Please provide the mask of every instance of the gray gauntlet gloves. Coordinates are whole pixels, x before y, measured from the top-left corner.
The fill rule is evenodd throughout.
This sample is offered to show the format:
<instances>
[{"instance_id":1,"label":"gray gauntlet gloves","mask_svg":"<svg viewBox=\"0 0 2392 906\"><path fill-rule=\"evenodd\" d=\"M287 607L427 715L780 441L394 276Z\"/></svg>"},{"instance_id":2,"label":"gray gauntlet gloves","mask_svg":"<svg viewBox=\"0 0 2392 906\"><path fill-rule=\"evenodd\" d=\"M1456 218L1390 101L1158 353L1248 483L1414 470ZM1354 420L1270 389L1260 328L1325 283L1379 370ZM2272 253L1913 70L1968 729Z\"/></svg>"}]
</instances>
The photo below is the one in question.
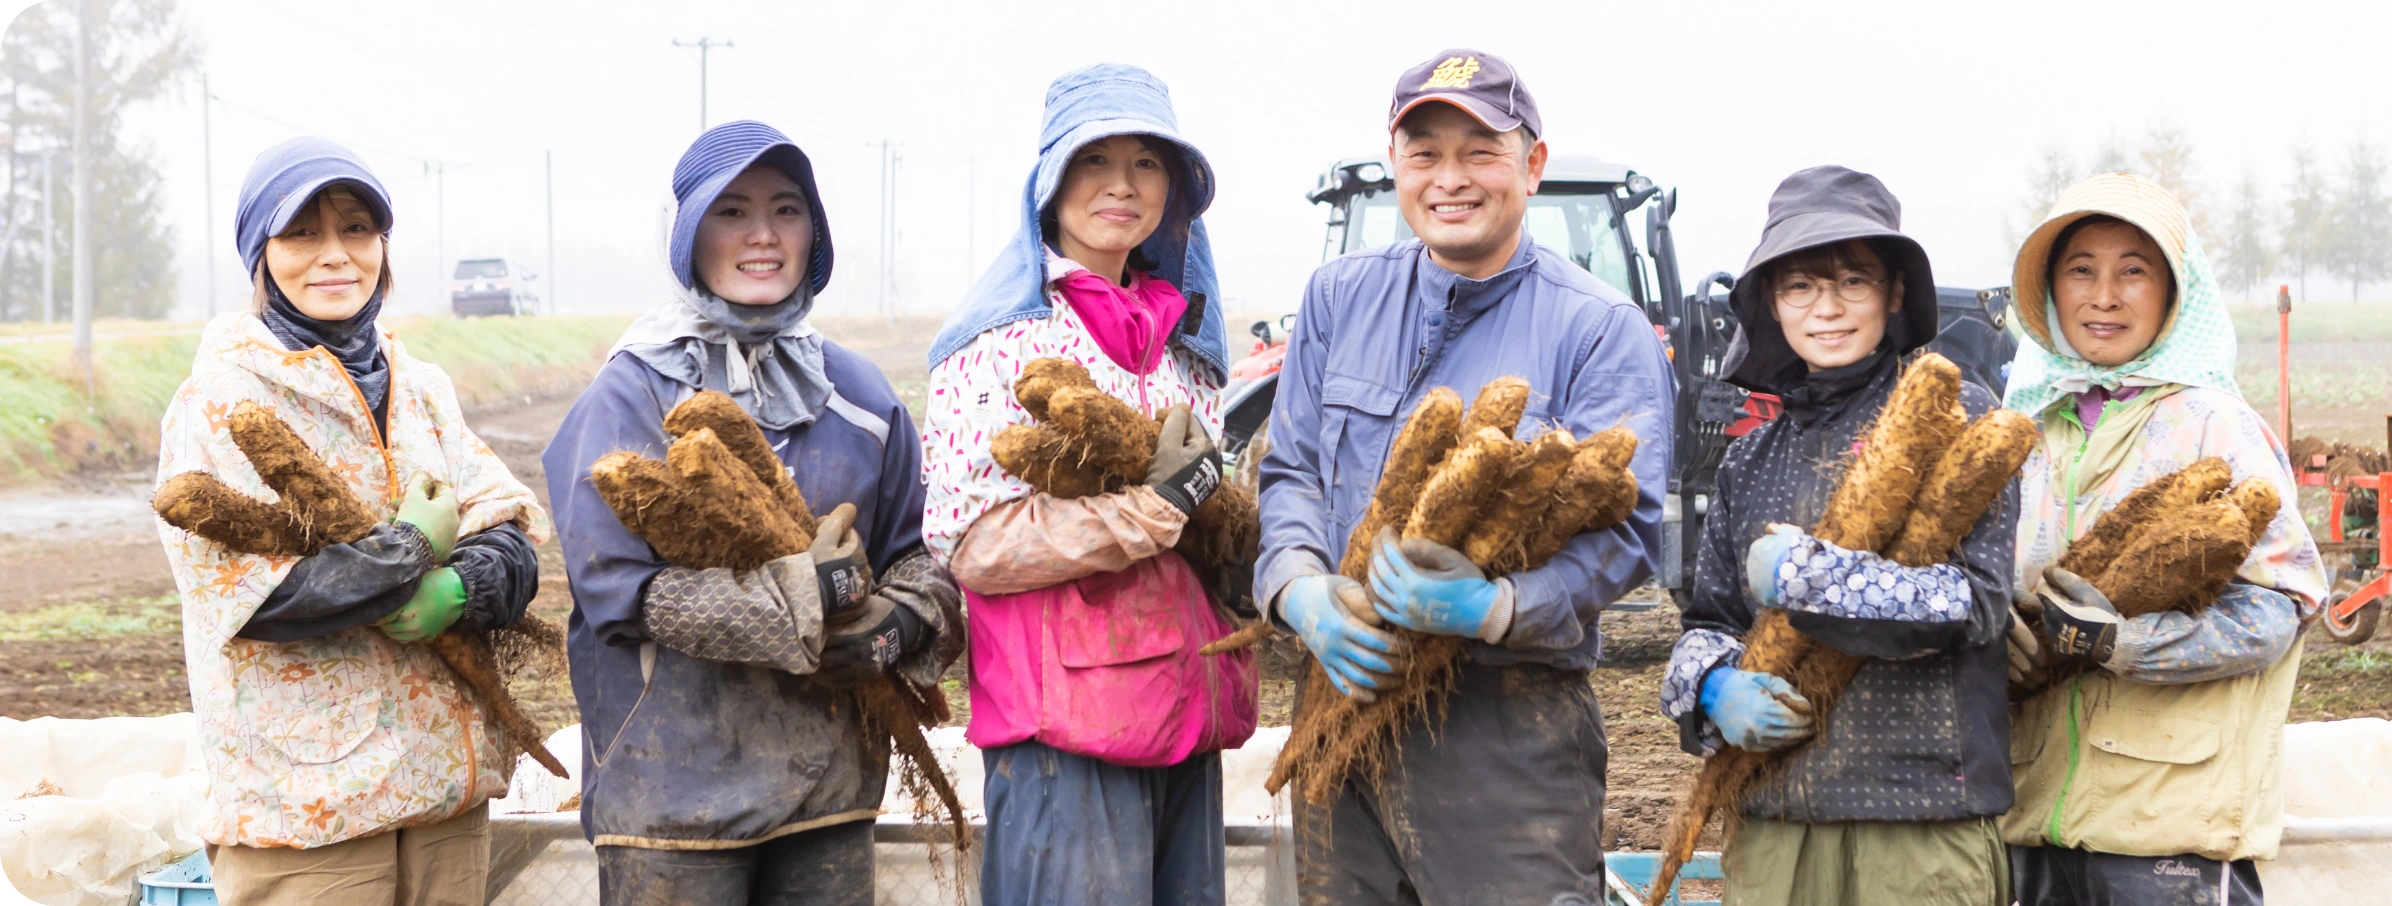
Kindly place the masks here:
<instances>
[{"instance_id":1,"label":"gray gauntlet gloves","mask_svg":"<svg viewBox=\"0 0 2392 906\"><path fill-rule=\"evenodd\" d=\"M822 643L824 619L817 568L809 553L779 558L742 575L725 568L698 570L669 566L650 581L642 617L652 640L696 658L768 667L794 673L811 673L815 668Z\"/></svg>"},{"instance_id":2,"label":"gray gauntlet gloves","mask_svg":"<svg viewBox=\"0 0 2392 906\"><path fill-rule=\"evenodd\" d=\"M1190 514L1219 487L1223 474L1220 458L1207 432L1194 420L1188 406L1174 406L1166 412L1145 482L1182 513Z\"/></svg>"}]
</instances>

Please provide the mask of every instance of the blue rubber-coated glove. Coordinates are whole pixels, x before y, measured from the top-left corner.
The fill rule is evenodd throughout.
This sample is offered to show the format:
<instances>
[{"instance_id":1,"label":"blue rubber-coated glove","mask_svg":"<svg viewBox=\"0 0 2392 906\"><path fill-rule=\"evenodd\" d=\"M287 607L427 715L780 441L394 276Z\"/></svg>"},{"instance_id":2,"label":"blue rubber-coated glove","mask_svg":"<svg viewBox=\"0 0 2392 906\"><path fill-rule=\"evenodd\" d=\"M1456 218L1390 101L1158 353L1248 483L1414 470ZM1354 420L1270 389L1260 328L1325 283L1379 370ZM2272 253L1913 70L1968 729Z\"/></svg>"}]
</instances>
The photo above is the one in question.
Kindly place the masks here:
<instances>
[{"instance_id":1,"label":"blue rubber-coated glove","mask_svg":"<svg viewBox=\"0 0 2392 906\"><path fill-rule=\"evenodd\" d=\"M1366 702L1375 700L1375 693L1399 670L1394 653L1398 645L1393 637L1373 627L1365 618L1372 610L1360 583L1337 575L1309 575L1291 580L1280 595L1279 613L1323 666L1333 685L1344 695Z\"/></svg>"},{"instance_id":2,"label":"blue rubber-coated glove","mask_svg":"<svg viewBox=\"0 0 2392 906\"><path fill-rule=\"evenodd\" d=\"M1500 593L1498 586L1456 549L1423 538L1407 538L1398 543L1390 533L1382 533L1372 555L1369 576L1378 611L1388 622L1426 634L1479 638Z\"/></svg>"},{"instance_id":3,"label":"blue rubber-coated glove","mask_svg":"<svg viewBox=\"0 0 2392 906\"><path fill-rule=\"evenodd\" d=\"M1724 666L1716 667L1704 680L1698 700L1727 743L1746 751L1765 752L1787 748L1813 735L1812 705L1785 680L1774 675Z\"/></svg>"},{"instance_id":4,"label":"blue rubber-coated glove","mask_svg":"<svg viewBox=\"0 0 2392 906\"><path fill-rule=\"evenodd\" d=\"M1794 526L1773 522L1766 534L1755 540L1748 550L1744 565L1747 589L1762 607L1778 607L1778 591L1777 572L1789 554L1790 548L1803 534L1802 530Z\"/></svg>"}]
</instances>

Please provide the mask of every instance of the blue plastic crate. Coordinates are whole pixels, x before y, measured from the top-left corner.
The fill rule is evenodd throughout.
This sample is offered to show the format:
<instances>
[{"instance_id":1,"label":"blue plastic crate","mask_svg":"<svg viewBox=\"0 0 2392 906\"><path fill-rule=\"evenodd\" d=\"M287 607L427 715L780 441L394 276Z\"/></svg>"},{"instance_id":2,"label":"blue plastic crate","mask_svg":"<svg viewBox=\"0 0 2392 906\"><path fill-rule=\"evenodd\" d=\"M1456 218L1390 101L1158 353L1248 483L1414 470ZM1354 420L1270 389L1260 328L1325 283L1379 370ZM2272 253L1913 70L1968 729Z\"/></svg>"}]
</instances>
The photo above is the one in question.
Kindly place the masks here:
<instances>
[{"instance_id":1,"label":"blue plastic crate","mask_svg":"<svg viewBox=\"0 0 2392 906\"><path fill-rule=\"evenodd\" d=\"M168 906L214 906L218 904L206 855L203 851L194 853L174 863L140 878L141 905L164 904Z\"/></svg>"},{"instance_id":2,"label":"blue plastic crate","mask_svg":"<svg viewBox=\"0 0 2392 906\"><path fill-rule=\"evenodd\" d=\"M1609 906L1640 906L1657 869L1660 856L1658 852L1612 852L1605 855L1606 887ZM1679 879L1723 879L1718 852L1696 852L1680 872ZM1681 900L1674 883L1671 896L1663 902L1672 906L1719 906L1719 900Z\"/></svg>"}]
</instances>

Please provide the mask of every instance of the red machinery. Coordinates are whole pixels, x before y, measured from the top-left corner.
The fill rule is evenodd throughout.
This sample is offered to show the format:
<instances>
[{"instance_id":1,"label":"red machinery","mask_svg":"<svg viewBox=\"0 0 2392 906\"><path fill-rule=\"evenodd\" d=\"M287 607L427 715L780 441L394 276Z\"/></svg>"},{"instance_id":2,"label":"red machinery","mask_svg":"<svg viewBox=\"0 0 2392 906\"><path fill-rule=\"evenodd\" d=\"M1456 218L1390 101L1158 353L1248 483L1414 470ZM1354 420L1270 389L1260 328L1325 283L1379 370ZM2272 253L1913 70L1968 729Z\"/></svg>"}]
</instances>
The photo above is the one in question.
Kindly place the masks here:
<instances>
[{"instance_id":1,"label":"red machinery","mask_svg":"<svg viewBox=\"0 0 2392 906\"><path fill-rule=\"evenodd\" d=\"M2334 571L2332 587L2320 620L2333 638L2348 645L2367 641L2376 631L2388 598L2392 598L2392 533L2385 530L2392 525L2392 488L2392 472L2335 476L2326 473L2322 456L2313 456L2311 462L2296 463L2296 478L2300 485L2324 487L2329 491L2328 536L2318 544L2321 554L2348 556L2352 566ZM2353 491L2371 492L2375 499L2375 525L2346 532L2346 514ZM2387 417L2387 443L2392 446L2392 417Z\"/></svg>"}]
</instances>

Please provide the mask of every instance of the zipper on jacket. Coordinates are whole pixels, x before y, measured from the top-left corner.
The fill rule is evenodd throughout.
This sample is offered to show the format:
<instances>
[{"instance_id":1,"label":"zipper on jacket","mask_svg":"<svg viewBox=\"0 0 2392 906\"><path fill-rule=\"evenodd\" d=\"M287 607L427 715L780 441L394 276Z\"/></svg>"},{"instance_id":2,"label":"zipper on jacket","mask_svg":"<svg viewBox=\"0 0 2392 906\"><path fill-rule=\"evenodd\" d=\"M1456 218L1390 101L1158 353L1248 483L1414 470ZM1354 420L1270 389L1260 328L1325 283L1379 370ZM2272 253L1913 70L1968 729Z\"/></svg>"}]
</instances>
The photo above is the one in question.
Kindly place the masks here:
<instances>
[{"instance_id":1,"label":"zipper on jacket","mask_svg":"<svg viewBox=\"0 0 2392 906\"><path fill-rule=\"evenodd\" d=\"M2068 793L2080 764L2080 711L2083 674L2072 678L2066 717L2068 745L2067 764L2060 789L2049 814L2044 834L2047 844L2056 847L2064 847L2062 840L2062 816Z\"/></svg>"},{"instance_id":2,"label":"zipper on jacket","mask_svg":"<svg viewBox=\"0 0 2392 906\"><path fill-rule=\"evenodd\" d=\"M342 363L321 345L311 350L331 362L333 371L338 374L359 403L377 450L381 455L386 467L386 498L399 492L399 478L389 445L382 426L375 424L372 407ZM392 369L391 387L385 393L396 392L396 376L395 361L386 360L386 366Z\"/></svg>"}]
</instances>

